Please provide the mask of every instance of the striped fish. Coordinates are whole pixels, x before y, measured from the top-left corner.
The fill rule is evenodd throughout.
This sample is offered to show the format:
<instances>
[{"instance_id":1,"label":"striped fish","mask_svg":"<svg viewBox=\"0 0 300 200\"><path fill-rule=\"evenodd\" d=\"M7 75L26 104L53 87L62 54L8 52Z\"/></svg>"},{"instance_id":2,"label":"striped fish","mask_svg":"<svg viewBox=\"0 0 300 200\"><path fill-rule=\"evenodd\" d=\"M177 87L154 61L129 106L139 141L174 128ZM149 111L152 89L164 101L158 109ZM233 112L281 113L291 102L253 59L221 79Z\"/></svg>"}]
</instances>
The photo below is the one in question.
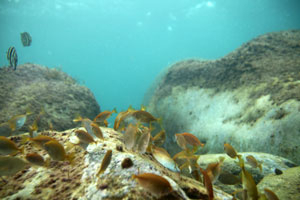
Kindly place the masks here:
<instances>
[{"instance_id":1,"label":"striped fish","mask_svg":"<svg viewBox=\"0 0 300 200\"><path fill-rule=\"evenodd\" d=\"M16 70L18 59L16 51L14 47L10 47L7 52L7 58L9 62L10 67L13 67L14 70Z\"/></svg>"},{"instance_id":2,"label":"striped fish","mask_svg":"<svg viewBox=\"0 0 300 200\"><path fill-rule=\"evenodd\" d=\"M21 34L21 39L23 46L30 46L32 41L32 39L29 33L28 32L24 32L22 33Z\"/></svg>"}]
</instances>

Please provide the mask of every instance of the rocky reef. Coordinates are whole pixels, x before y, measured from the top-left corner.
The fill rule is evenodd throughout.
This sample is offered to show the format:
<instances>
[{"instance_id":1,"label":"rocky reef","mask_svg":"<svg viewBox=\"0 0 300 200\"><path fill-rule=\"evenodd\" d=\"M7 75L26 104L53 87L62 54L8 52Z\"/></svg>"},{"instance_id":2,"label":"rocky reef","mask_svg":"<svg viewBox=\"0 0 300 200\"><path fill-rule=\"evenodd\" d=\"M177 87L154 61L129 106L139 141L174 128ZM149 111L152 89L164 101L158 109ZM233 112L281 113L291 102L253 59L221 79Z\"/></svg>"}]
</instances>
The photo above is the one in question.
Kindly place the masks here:
<instances>
[{"instance_id":1,"label":"rocky reef","mask_svg":"<svg viewBox=\"0 0 300 200\"><path fill-rule=\"evenodd\" d=\"M68 154L74 154L75 158L72 165L66 161L57 161L51 160L47 167L36 167L29 165L21 171L12 176L7 176L3 177L5 182L1 181L0 194L0 198L5 200L12 199L58 199L128 199L208 199L206 190L202 183L193 179L169 170L158 163L150 153L142 154L127 150L123 141L123 135L110 128L101 127L104 138L104 140L97 139L95 143L92 143L83 147L75 145L70 148L70 144L75 141L74 134L75 128L61 132L53 131L46 131L38 134L53 137L64 145ZM142 188L132 177L135 174L147 173L156 174L162 176L169 181L172 187L173 191L169 194L160 198L156 197L151 193ZM18 144L19 148L24 148L25 153L37 152L46 159L50 156L44 150L33 145L31 141L22 144L22 135L10 137ZM96 175L105 154L108 150L112 150L112 158L106 170L100 175ZM231 199L231 196L216 187L214 189L215 199ZM16 156L22 158L22 154Z\"/></svg>"},{"instance_id":2,"label":"rocky reef","mask_svg":"<svg viewBox=\"0 0 300 200\"><path fill-rule=\"evenodd\" d=\"M269 153L287 158L299 164L300 160L300 139L299 135L300 125L300 75L299 71L300 61L300 30L292 30L265 34L246 43L231 53L217 60L206 60L190 59L176 63L163 72L151 88L150 95L145 97L145 101L148 105L148 109L154 116L162 117L164 126L168 135L165 147L174 154L178 149L174 148L174 133L189 132L194 134L206 145L201 153L223 153L223 144L227 142L234 146L239 152L262 152Z\"/></svg>"},{"instance_id":3,"label":"rocky reef","mask_svg":"<svg viewBox=\"0 0 300 200\"><path fill-rule=\"evenodd\" d=\"M50 68L40 65L26 63L28 64L19 65L15 71L10 70L8 67L0 67L0 123L7 122L11 117L22 114L25 114L28 108L32 114L28 116L26 123L19 132L28 131L28 126L31 125L43 108L44 112L45 112L38 124L39 130L48 130L50 123L54 130L62 131L76 126L72 120L79 114L85 117L93 118L100 112L100 108L91 91L86 87L81 85L74 79L57 68Z\"/></svg>"}]
</instances>

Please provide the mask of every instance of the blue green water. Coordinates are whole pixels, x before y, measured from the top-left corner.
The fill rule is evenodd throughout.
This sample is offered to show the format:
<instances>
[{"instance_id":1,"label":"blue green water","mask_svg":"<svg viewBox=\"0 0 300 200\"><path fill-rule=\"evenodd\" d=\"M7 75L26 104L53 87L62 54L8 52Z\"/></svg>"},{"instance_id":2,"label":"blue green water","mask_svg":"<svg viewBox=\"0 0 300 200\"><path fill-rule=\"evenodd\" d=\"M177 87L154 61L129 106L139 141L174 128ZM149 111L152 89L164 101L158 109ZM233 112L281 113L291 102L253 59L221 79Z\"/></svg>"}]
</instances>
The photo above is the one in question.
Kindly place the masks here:
<instances>
[{"instance_id":1,"label":"blue green water","mask_svg":"<svg viewBox=\"0 0 300 200\"><path fill-rule=\"evenodd\" d=\"M92 90L102 110L117 108L118 111L124 110L130 105L139 108L144 95L147 89L161 71L169 65L182 59L193 58L215 59L224 56L242 44L259 35L269 32L300 28L300 0L217 0L213 1L199 0L45 0L0 0L0 66L8 65L6 58L6 51L11 46L15 46L19 57L19 64L29 62L54 67L61 67L63 71L78 79ZM33 41L31 47L22 47L20 35L24 30L31 34Z\"/></svg>"}]
</instances>

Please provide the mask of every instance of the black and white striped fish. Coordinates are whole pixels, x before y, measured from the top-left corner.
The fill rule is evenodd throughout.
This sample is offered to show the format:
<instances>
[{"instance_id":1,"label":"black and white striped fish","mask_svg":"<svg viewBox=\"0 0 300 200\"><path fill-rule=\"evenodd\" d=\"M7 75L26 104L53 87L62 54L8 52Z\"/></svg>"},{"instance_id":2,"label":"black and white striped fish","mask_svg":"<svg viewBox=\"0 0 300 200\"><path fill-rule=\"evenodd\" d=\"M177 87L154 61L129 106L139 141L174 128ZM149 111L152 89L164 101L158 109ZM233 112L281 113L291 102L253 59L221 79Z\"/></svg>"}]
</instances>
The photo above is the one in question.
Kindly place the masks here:
<instances>
[{"instance_id":1,"label":"black and white striped fish","mask_svg":"<svg viewBox=\"0 0 300 200\"><path fill-rule=\"evenodd\" d=\"M16 47L10 47L7 52L7 58L9 62L10 67L11 67L15 70L16 70L18 59L17 54L15 48Z\"/></svg>"},{"instance_id":2,"label":"black and white striped fish","mask_svg":"<svg viewBox=\"0 0 300 200\"><path fill-rule=\"evenodd\" d=\"M21 39L23 46L30 46L32 41L32 39L29 33L28 32L24 32L22 33L21 34Z\"/></svg>"}]
</instances>

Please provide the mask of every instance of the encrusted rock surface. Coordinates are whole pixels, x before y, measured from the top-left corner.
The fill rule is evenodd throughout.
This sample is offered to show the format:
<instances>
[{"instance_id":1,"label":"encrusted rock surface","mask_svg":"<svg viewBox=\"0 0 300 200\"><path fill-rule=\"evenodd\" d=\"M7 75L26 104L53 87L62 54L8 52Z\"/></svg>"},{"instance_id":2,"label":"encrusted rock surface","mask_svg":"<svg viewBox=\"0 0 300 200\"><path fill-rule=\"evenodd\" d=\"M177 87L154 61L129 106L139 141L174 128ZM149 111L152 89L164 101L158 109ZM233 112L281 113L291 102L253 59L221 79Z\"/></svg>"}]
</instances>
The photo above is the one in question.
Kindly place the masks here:
<instances>
[{"instance_id":1,"label":"encrusted rock surface","mask_svg":"<svg viewBox=\"0 0 300 200\"><path fill-rule=\"evenodd\" d=\"M73 120L78 113L84 117L94 118L100 112L100 108L91 91L84 86L78 84L77 81L65 73L58 69L51 69L47 67L35 64L31 64L27 64L19 65L15 71L11 70L6 67L0 67L0 123L5 122L15 115L24 114L29 107L33 114L28 116L28 120L21 130L23 132L28 130L28 125L31 125L43 107L46 114L42 116L38 125L40 130L48 130L50 121L53 125L53 129L61 131L75 127Z\"/></svg>"},{"instance_id":2,"label":"encrusted rock surface","mask_svg":"<svg viewBox=\"0 0 300 200\"><path fill-rule=\"evenodd\" d=\"M273 174L265 177L258 185L258 189L262 191L265 188L272 189L270 190L274 191L280 200L300 199L300 167L294 167L283 171L283 174L279 175L275 175Z\"/></svg>"},{"instance_id":3,"label":"encrusted rock surface","mask_svg":"<svg viewBox=\"0 0 300 200\"><path fill-rule=\"evenodd\" d=\"M245 168L253 177L256 183L257 184L261 182L265 177L271 175L275 175L274 179L277 178L281 178L278 176L276 176L276 171L285 173L289 169L296 166L296 164L289 160L281 157L272 155L272 154L252 152L242 152L244 153L239 152L245 162ZM197 162L199 166L205 169L209 165L207 164L218 162L220 157L224 157L225 158L221 166L221 174L225 173L229 173L234 175L239 176L241 172L241 169L238 163L237 159L231 159L228 155L224 154L205 154L200 156ZM231 194L238 189L242 189L242 184L231 185L227 185L217 180L214 184L218 186L224 191ZM257 161L262 164L262 171L258 168L254 168L249 165L246 159L248 155L254 156ZM271 189L274 191L277 191L275 190ZM287 182L288 184L288 179Z\"/></svg>"},{"instance_id":4,"label":"encrusted rock surface","mask_svg":"<svg viewBox=\"0 0 300 200\"><path fill-rule=\"evenodd\" d=\"M169 181L172 186L174 191L168 195L159 199L208 199L207 193L202 183L190 178L168 170L159 164L149 153L141 154L127 150L122 140L123 135L109 128L101 127L104 137L104 141L97 139L96 143L89 144L85 149L78 145L71 148L70 142L75 142L74 129L69 130L62 132L42 132L41 134L51 136L59 140L65 147L69 147L68 153L75 152L75 161L73 166L66 162L51 161L49 168L37 167L28 167L24 170L11 177L3 177L8 183L1 182L0 193L0 198L5 200L12 199L29 199L33 200L38 199L105 199L109 200L116 199L157 199L150 193L145 191L132 177L133 174L146 173L154 173L164 177ZM98 177L96 175L106 151L112 149L112 159L108 167L103 174ZM49 157L44 150L36 148L30 141L24 144L26 153L33 152L38 152L46 158ZM215 199L231 199L231 196L214 187ZM129 159L132 161L133 166L122 167L122 162ZM12 138L20 147L20 136L13 136ZM23 157L20 154L16 156Z\"/></svg>"},{"instance_id":5,"label":"encrusted rock surface","mask_svg":"<svg viewBox=\"0 0 300 200\"><path fill-rule=\"evenodd\" d=\"M196 135L200 140L206 143L203 153L223 153L223 142L228 142L240 152L266 152L287 158L299 164L300 160L300 116L299 112L300 108L300 30L292 30L266 34L258 37L246 43L231 53L217 60L199 60L195 59L185 60L174 64L163 73L154 85L145 100L148 105L148 111L157 117L162 117L164 127L168 135L165 147L173 154L179 150L174 147L174 133L190 132Z\"/></svg>"}]
</instances>

